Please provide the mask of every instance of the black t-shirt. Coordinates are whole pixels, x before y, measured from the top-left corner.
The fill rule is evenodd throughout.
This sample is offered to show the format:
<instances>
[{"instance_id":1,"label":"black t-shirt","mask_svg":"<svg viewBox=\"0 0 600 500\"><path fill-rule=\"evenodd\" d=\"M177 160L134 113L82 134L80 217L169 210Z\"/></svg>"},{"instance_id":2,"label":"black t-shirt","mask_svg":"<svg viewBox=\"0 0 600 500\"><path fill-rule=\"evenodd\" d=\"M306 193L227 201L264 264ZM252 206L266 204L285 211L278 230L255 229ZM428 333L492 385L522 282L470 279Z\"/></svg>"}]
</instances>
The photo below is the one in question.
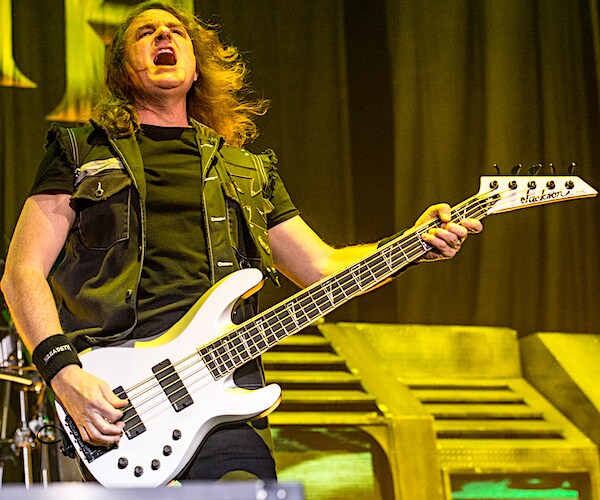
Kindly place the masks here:
<instances>
[{"instance_id":1,"label":"black t-shirt","mask_svg":"<svg viewBox=\"0 0 600 500\"><path fill-rule=\"evenodd\" d=\"M146 177L146 250L138 294L138 322L132 336L136 338L147 337L166 330L179 319L210 286L209 267L202 211L201 168L200 156L193 128L174 128L143 125L138 139ZM59 145L55 142L50 145L40 166L30 195L56 190L73 193L73 177L72 170L61 153ZM275 209L268 215L268 228L272 227L298 214L280 178L277 174L272 200Z\"/></svg>"}]
</instances>

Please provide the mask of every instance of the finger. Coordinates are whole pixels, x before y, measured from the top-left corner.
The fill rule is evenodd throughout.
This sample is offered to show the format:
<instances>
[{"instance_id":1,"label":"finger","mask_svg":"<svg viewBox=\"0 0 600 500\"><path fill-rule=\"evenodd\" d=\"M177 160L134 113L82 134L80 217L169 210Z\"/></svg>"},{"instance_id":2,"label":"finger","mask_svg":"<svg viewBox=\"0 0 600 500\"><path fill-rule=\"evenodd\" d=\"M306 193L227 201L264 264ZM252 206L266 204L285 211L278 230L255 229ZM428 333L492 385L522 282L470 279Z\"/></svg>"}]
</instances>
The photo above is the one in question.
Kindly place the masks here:
<instances>
[{"instance_id":1,"label":"finger","mask_svg":"<svg viewBox=\"0 0 600 500\"><path fill-rule=\"evenodd\" d=\"M455 235L457 238L462 239L466 238L468 234L468 228L461 224L453 223L448 223L444 229L449 232Z\"/></svg>"},{"instance_id":2,"label":"finger","mask_svg":"<svg viewBox=\"0 0 600 500\"><path fill-rule=\"evenodd\" d=\"M103 398L99 398L91 403L89 408L84 418L100 433L100 436L118 436L121 432L121 428L114 424L123 417L123 413L121 410L114 408L110 402ZM88 429L93 437L97 438L92 429ZM118 397L118 401L122 401Z\"/></svg>"},{"instance_id":3,"label":"finger","mask_svg":"<svg viewBox=\"0 0 600 500\"><path fill-rule=\"evenodd\" d=\"M116 422L111 422L99 416L94 421L94 425L103 437L111 437L120 436L122 432L122 428L124 425L121 421L119 426Z\"/></svg>"},{"instance_id":4,"label":"finger","mask_svg":"<svg viewBox=\"0 0 600 500\"><path fill-rule=\"evenodd\" d=\"M460 245L456 236L450 237L448 232L444 230L436 230L437 234L433 234L433 231L422 235L422 239L427 243L434 247L436 253L443 257L449 258L454 256L457 250L456 250ZM440 231L445 232L443 237L439 234ZM459 245L455 248L453 245Z\"/></svg>"},{"instance_id":5,"label":"finger","mask_svg":"<svg viewBox=\"0 0 600 500\"><path fill-rule=\"evenodd\" d=\"M444 203L442 203L434 206L436 209L438 218L444 223L449 223L451 220L451 208L448 204Z\"/></svg>"},{"instance_id":6,"label":"finger","mask_svg":"<svg viewBox=\"0 0 600 500\"><path fill-rule=\"evenodd\" d=\"M478 233L482 231L483 230L483 226L482 222L476 219L464 219L461 223L461 225L467 229L469 233Z\"/></svg>"},{"instance_id":7,"label":"finger","mask_svg":"<svg viewBox=\"0 0 600 500\"><path fill-rule=\"evenodd\" d=\"M86 441L89 443L96 446L108 446L119 443L121 438L120 434L115 436L105 435L96 429L91 429L88 431L90 438Z\"/></svg>"},{"instance_id":8,"label":"finger","mask_svg":"<svg viewBox=\"0 0 600 500\"><path fill-rule=\"evenodd\" d=\"M85 428L89 437L89 442L93 444L105 446L118 443L120 441L123 430L123 425L117 425L109 422L99 416L97 416L91 421L86 422Z\"/></svg>"},{"instance_id":9,"label":"finger","mask_svg":"<svg viewBox=\"0 0 600 500\"><path fill-rule=\"evenodd\" d=\"M124 400L112 391L108 384L104 383L101 383L100 386L101 391L106 400L115 408L121 408L126 406L128 402L126 398Z\"/></svg>"},{"instance_id":10,"label":"finger","mask_svg":"<svg viewBox=\"0 0 600 500\"><path fill-rule=\"evenodd\" d=\"M462 242L467 236L468 232L466 228L457 224L449 223L445 229L439 228L434 228L428 232L433 235L447 246L453 249L458 248ZM433 243L436 247L439 245ZM443 243L441 249L443 249Z\"/></svg>"},{"instance_id":11,"label":"finger","mask_svg":"<svg viewBox=\"0 0 600 500\"><path fill-rule=\"evenodd\" d=\"M112 423L117 421L121 419L123 415L123 411L116 408L106 400L96 401L92 406L93 418L100 418L104 420Z\"/></svg>"},{"instance_id":12,"label":"finger","mask_svg":"<svg viewBox=\"0 0 600 500\"><path fill-rule=\"evenodd\" d=\"M445 224L451 220L450 211L451 210L449 205L445 203L429 206L422 215L416 221L415 225L418 226L427 222L433 219L439 218L442 223Z\"/></svg>"},{"instance_id":13,"label":"finger","mask_svg":"<svg viewBox=\"0 0 600 500\"><path fill-rule=\"evenodd\" d=\"M91 438L87 431L85 427L81 426L78 426L78 429L82 438L85 442L91 442Z\"/></svg>"},{"instance_id":14,"label":"finger","mask_svg":"<svg viewBox=\"0 0 600 500\"><path fill-rule=\"evenodd\" d=\"M112 438L107 438L102 435L90 422L87 422L85 426L79 424L78 427L79 431L84 442L91 444L95 446L105 446L113 444Z\"/></svg>"}]
</instances>

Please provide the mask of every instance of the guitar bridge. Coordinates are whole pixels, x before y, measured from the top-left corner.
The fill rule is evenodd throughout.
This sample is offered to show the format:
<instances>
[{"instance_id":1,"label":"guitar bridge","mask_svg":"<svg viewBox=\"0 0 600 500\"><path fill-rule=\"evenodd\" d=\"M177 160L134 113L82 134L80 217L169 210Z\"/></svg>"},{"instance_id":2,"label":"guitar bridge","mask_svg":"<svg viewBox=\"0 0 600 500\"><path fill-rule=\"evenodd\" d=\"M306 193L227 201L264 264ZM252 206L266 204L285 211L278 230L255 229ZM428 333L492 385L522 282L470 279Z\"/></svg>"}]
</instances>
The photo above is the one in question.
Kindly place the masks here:
<instances>
[{"instance_id":1,"label":"guitar bridge","mask_svg":"<svg viewBox=\"0 0 600 500\"><path fill-rule=\"evenodd\" d=\"M65 422L75 441L76 446L80 449L88 463L92 462L106 453L118 447L117 445L105 446L95 446L84 442L78 429L73 419L67 414L65 418Z\"/></svg>"}]
</instances>

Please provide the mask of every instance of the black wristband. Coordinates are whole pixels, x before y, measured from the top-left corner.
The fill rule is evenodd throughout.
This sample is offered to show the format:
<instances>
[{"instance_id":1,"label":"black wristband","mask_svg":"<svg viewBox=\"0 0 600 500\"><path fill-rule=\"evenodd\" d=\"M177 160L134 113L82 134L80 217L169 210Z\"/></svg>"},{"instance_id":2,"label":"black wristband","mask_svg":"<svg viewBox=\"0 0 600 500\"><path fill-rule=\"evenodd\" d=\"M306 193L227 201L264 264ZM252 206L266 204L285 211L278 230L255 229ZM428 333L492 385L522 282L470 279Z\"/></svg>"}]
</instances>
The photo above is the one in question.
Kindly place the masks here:
<instances>
[{"instance_id":1,"label":"black wristband","mask_svg":"<svg viewBox=\"0 0 600 500\"><path fill-rule=\"evenodd\" d=\"M36 366L40 374L47 384L50 384L53 377L63 368L72 364L77 364L80 368L82 365L75 349L65 334L56 334L45 339L37 345L32 354L32 360Z\"/></svg>"}]
</instances>

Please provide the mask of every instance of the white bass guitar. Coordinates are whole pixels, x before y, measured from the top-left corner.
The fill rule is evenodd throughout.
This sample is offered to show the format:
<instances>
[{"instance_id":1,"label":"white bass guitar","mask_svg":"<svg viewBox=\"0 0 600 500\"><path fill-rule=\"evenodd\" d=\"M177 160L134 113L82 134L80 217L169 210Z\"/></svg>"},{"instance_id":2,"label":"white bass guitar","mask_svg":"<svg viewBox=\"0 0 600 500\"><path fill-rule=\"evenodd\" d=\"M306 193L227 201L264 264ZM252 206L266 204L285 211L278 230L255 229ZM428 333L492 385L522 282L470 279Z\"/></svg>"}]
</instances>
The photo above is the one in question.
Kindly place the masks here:
<instances>
[{"instance_id":1,"label":"white bass guitar","mask_svg":"<svg viewBox=\"0 0 600 500\"><path fill-rule=\"evenodd\" d=\"M58 404L58 416L80 458L98 482L107 487L154 487L167 484L181 472L212 428L226 422L251 420L270 413L279 405L282 390L275 383L256 390L241 389L234 384L233 373L237 368L260 355L283 339L301 330L354 297L387 279L429 251L431 247L422 240L421 234L440 224L440 220L431 220L383 246L353 265L316 283L240 325L233 325L230 314L239 298L255 292L262 283L262 274L256 269L241 270L229 275L211 288L178 323L156 340L136 342L135 347L112 347L89 350L81 355L83 369L107 381L118 395L129 402L124 411L125 433L117 447L96 447L84 443L73 421ZM548 203L595 196L597 192L577 176L482 177L478 194L452 208L452 221L459 222L465 218L481 219L487 215Z\"/></svg>"}]
</instances>

